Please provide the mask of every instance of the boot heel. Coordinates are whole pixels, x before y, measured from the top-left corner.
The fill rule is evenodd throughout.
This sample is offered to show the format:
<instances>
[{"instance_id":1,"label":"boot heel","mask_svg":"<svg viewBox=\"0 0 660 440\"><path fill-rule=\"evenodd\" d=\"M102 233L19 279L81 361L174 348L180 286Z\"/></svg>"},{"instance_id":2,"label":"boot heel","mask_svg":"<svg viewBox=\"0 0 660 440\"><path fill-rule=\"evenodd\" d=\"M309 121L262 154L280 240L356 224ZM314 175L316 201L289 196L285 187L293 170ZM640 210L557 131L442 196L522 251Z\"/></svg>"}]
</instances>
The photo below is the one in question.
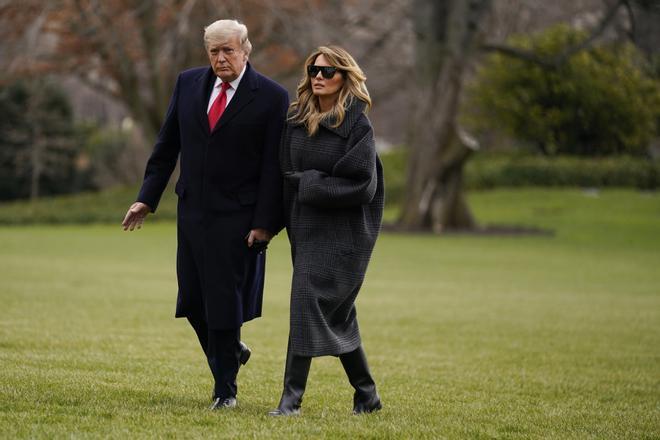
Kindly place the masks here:
<instances>
[{"instance_id":1,"label":"boot heel","mask_svg":"<svg viewBox=\"0 0 660 440\"><path fill-rule=\"evenodd\" d=\"M370 413L380 410L382 406L379 396L377 392L375 383L370 373L365 354L361 346L351 352L342 354L339 356L350 383L355 388L353 413L356 414Z\"/></svg>"}]
</instances>

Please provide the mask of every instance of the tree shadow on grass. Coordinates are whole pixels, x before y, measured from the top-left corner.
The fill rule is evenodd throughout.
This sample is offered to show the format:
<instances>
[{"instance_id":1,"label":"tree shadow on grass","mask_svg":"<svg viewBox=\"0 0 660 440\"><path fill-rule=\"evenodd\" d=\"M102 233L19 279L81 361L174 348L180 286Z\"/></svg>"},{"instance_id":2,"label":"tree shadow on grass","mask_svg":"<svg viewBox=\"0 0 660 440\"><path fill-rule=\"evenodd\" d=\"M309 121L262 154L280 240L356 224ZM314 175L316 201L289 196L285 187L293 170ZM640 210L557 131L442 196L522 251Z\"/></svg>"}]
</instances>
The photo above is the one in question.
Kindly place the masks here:
<instances>
[{"instance_id":1,"label":"tree shadow on grass","mask_svg":"<svg viewBox=\"0 0 660 440\"><path fill-rule=\"evenodd\" d=\"M540 236L551 237L555 236L555 231L551 229L540 228L531 226L519 225L493 224L481 225L471 229L447 229L440 232L435 232L428 229L406 229L395 223L383 223L382 230L386 232L391 232L421 235L456 236L456 235L467 236L501 236L505 237L528 236Z\"/></svg>"}]
</instances>

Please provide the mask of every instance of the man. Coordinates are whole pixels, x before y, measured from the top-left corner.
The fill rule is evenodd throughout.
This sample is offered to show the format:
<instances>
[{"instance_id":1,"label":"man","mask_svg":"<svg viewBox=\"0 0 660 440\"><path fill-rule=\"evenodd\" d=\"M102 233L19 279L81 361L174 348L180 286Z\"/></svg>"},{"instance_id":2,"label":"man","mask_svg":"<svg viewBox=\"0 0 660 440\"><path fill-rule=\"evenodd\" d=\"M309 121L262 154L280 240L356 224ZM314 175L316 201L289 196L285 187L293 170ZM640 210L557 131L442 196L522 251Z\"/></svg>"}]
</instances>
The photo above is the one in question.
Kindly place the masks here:
<instances>
[{"instance_id":1,"label":"man","mask_svg":"<svg viewBox=\"0 0 660 440\"><path fill-rule=\"evenodd\" d=\"M125 231L140 228L147 214L154 211L180 156L180 176L175 188L178 198L177 231L177 273L179 289L175 317L186 317L197 334L215 381L212 409L236 407L236 378L240 364L247 362L251 351L240 341L240 328L243 323L261 315L265 261L264 246L282 228L281 181L278 159L278 146L288 106L288 94L281 86L255 71L248 61L251 48L245 25L233 20L219 20L205 28L204 41L211 66L186 70L179 75L165 119L146 169L144 181L136 202L129 209L122 223Z\"/></svg>"}]
</instances>

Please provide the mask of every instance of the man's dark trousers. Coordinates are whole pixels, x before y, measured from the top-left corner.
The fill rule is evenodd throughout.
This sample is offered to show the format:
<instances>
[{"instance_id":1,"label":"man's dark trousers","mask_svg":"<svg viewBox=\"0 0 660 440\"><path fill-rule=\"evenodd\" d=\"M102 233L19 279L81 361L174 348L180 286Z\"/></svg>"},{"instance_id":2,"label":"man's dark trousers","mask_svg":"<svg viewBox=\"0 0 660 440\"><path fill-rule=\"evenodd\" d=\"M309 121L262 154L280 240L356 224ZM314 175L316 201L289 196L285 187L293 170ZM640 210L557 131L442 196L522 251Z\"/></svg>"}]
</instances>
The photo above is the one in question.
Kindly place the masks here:
<instances>
[{"instance_id":1,"label":"man's dark trousers","mask_svg":"<svg viewBox=\"0 0 660 440\"><path fill-rule=\"evenodd\" d=\"M224 330L217 330L209 329L205 320L199 316L192 317L188 315L187 319L195 331L206 357L215 382L213 399L218 398L236 397L237 391L236 376L240 366L239 361L241 349L240 344L240 328Z\"/></svg>"}]
</instances>

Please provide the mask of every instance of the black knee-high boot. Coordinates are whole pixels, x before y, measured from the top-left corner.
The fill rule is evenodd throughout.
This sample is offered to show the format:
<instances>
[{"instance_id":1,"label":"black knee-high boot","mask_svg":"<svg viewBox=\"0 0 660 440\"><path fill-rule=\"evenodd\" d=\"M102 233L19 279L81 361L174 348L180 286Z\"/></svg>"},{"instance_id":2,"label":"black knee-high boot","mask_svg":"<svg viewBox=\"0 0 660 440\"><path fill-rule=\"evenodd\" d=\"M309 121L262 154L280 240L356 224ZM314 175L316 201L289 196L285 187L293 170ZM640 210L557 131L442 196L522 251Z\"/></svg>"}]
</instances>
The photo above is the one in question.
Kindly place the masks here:
<instances>
[{"instance_id":1,"label":"black knee-high boot","mask_svg":"<svg viewBox=\"0 0 660 440\"><path fill-rule=\"evenodd\" d=\"M356 414L373 412L381 409L382 405L379 396L377 392L375 383L371 376L363 348L361 346L352 352L341 354L339 357L347 375L350 383L355 388L353 413Z\"/></svg>"},{"instance_id":2,"label":"black knee-high boot","mask_svg":"<svg viewBox=\"0 0 660 440\"><path fill-rule=\"evenodd\" d=\"M284 380L284 388L278 408L267 413L272 416L281 416L296 415L300 414L300 409L311 363L311 357L300 356L292 354L289 345L287 352Z\"/></svg>"}]
</instances>

